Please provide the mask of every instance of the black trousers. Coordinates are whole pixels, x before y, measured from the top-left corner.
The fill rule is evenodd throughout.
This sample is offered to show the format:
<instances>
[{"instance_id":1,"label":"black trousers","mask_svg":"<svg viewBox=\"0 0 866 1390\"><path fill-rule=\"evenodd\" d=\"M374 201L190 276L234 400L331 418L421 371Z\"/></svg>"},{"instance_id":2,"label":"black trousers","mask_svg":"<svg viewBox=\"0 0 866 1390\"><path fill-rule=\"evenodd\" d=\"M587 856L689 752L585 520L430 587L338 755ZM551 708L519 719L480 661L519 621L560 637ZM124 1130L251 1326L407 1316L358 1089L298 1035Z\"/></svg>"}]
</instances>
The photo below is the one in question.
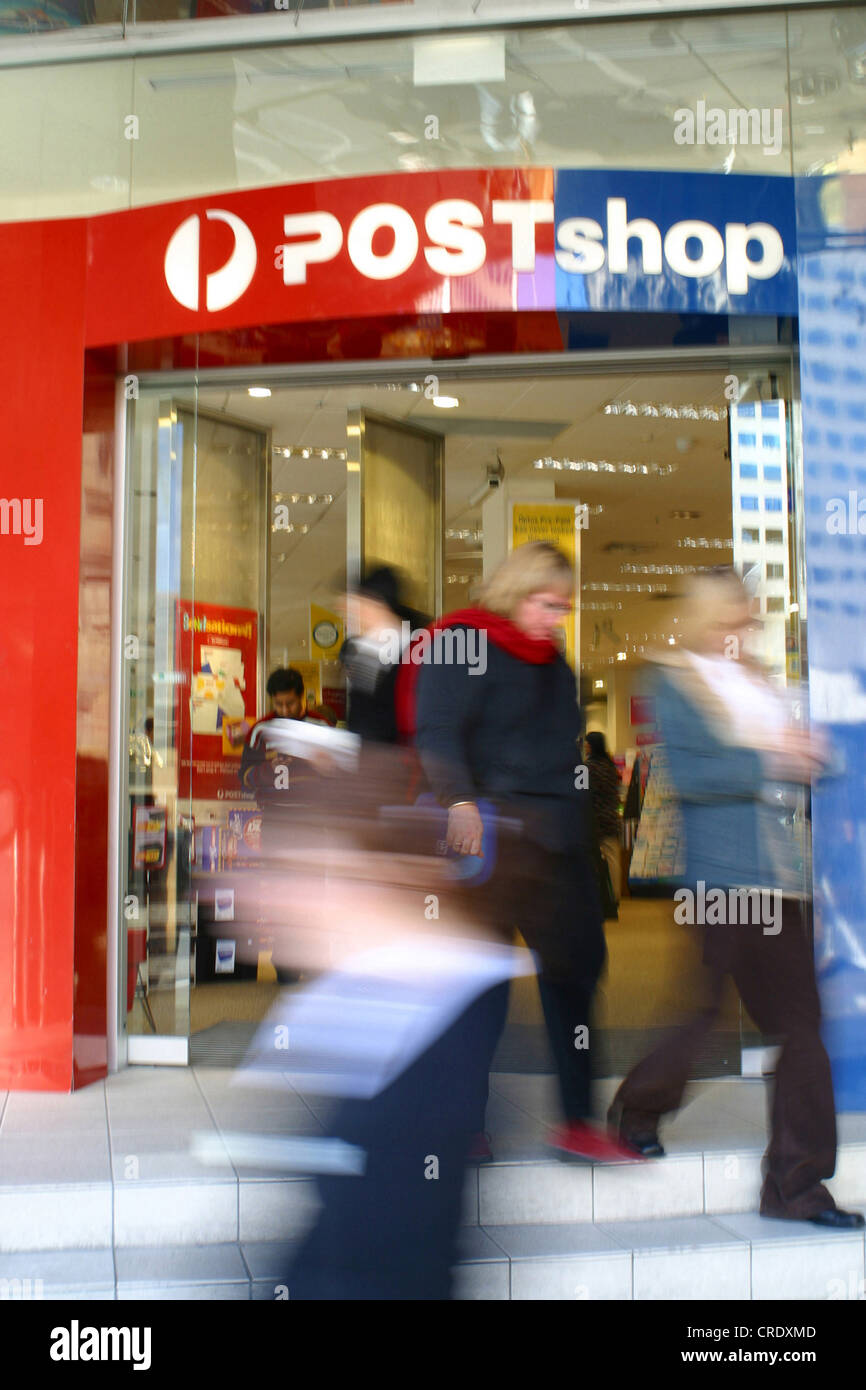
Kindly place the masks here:
<instances>
[{"instance_id":1,"label":"black trousers","mask_svg":"<svg viewBox=\"0 0 866 1390\"><path fill-rule=\"evenodd\" d=\"M477 1127L478 1094L486 1080L504 1017L506 986L487 991L419 1058L380 1095L364 1101L349 1100L340 1104L329 1134L364 1150L367 1169L362 1177L328 1175L317 1180L322 1209L314 1227L302 1244L286 1277L290 1300L445 1300L451 1296L451 1271L455 1263L469 1142Z\"/></svg>"},{"instance_id":2,"label":"black trousers","mask_svg":"<svg viewBox=\"0 0 866 1390\"><path fill-rule=\"evenodd\" d=\"M553 853L529 841L512 844L488 884L474 890L478 898L467 900L481 921L510 940L516 927L539 960L539 993L556 1071L562 1110L566 1121L587 1119L592 1113L591 1087L593 1067L592 1001L607 955L598 885L589 855L580 848L567 854ZM478 1103L476 1130L482 1130L488 1092L486 1081Z\"/></svg>"},{"instance_id":3,"label":"black trousers","mask_svg":"<svg viewBox=\"0 0 866 1390\"><path fill-rule=\"evenodd\" d=\"M816 981L809 905L788 899L783 901L781 928L777 935L765 935L760 925L709 926L705 928L706 993L704 1002L691 1021L672 1032L630 1072L618 1090L613 1104L621 1109L621 1126L627 1134L653 1133L661 1115L679 1109L695 1056L718 1014L723 980L730 973L750 1015L766 1038L781 1043L770 1104L770 1143L765 1156L761 1209L764 1214L803 1219L835 1204L821 1181L834 1175L836 1152L836 1121L831 1067L820 1034L821 1013Z\"/></svg>"}]
</instances>

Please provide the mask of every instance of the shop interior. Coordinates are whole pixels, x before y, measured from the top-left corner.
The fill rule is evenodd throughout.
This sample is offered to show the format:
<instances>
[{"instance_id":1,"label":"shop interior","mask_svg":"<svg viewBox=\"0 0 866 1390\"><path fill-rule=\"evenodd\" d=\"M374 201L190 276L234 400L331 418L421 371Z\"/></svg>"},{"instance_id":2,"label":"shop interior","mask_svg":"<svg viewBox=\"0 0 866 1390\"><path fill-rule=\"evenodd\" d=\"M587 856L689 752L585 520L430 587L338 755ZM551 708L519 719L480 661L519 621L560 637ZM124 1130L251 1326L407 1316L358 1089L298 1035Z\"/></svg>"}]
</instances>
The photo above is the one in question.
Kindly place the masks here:
<instances>
[{"instance_id":1,"label":"shop interior","mask_svg":"<svg viewBox=\"0 0 866 1390\"><path fill-rule=\"evenodd\" d=\"M308 703L339 724L346 716L345 680L337 657L344 634L340 601L353 561L373 558L403 566L418 608L452 610L473 601L483 576L506 551L517 507L573 506L579 581L573 637L586 730L603 732L621 775L623 870L617 919L606 922L609 962L598 1000L601 1069L619 1074L683 1008L684 964L696 941L672 920L671 894L679 850L647 680L652 649L676 643L683 583L697 568L732 563L748 576L763 620L757 651L781 684L799 680L802 631L794 540L797 503L791 480L791 389L783 364L738 368L654 364L639 372L518 374L400 369L391 381L310 384L251 379L141 392L133 429L125 630L141 639L126 672L129 758L125 865L120 865L127 941L127 1027L146 1059L147 1038L189 1038L189 1061L234 1066L286 982L263 948L252 963L240 948L232 903L208 885L209 872L255 868L256 809L231 774L250 723L267 710L267 672L287 664L302 671ZM505 1072L548 1068L536 984L521 980L513 986L509 1023L495 1066ZM749 1021L733 998L701 1064L703 1075L740 1074L741 1048L754 1040ZM369 503L358 556L353 478L360 418L371 451L366 479L393 500ZM425 455L399 499L404 514L394 526L394 476L371 462L377 449L395 466L418 449ZM441 471L438 487L418 484ZM434 544L419 545L416 524Z\"/></svg>"}]
</instances>

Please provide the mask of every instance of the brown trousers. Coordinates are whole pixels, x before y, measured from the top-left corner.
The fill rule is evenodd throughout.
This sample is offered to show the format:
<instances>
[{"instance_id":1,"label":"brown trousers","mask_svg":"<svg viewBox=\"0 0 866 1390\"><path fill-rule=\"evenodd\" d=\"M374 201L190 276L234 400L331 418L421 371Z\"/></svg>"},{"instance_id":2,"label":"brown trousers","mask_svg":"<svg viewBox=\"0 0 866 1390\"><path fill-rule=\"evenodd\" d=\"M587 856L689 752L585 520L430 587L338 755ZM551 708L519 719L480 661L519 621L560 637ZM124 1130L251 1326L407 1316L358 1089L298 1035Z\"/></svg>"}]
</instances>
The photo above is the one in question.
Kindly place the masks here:
<instances>
[{"instance_id":1,"label":"brown trousers","mask_svg":"<svg viewBox=\"0 0 866 1390\"><path fill-rule=\"evenodd\" d=\"M767 1040L781 1044L770 1108L770 1142L763 1163L762 1215L804 1219L836 1204L821 1180L833 1176L836 1157L836 1129L834 1096L829 1060L820 1036L820 1007L814 967L810 904L784 899L780 933L766 936L760 924L705 926L704 961L708 971L706 1003L690 1022L672 1031L625 1079L614 1098L623 1134L642 1135L654 1133L661 1115L679 1109L696 1053L718 1016L724 976L731 973L746 1009Z\"/></svg>"}]
</instances>

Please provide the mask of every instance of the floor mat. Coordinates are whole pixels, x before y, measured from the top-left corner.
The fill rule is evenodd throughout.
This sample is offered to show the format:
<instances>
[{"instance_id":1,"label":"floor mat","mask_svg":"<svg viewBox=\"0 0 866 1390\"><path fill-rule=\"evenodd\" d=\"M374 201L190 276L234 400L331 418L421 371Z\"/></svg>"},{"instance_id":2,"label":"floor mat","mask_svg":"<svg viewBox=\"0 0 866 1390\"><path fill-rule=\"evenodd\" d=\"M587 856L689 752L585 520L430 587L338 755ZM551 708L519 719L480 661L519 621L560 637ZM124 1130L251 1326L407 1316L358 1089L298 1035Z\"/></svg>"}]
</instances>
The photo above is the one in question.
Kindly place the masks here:
<instances>
[{"instance_id":1,"label":"floor mat","mask_svg":"<svg viewBox=\"0 0 866 1390\"><path fill-rule=\"evenodd\" d=\"M260 1024L247 1021L224 1021L192 1034L190 1040L190 1064L199 1066L235 1068L241 1065ZM530 1074L550 1074L554 1071L546 1031L542 1025L511 1024L506 1027L494 1057L492 1071ZM598 1029L595 1034L596 1042L595 1073L598 1077L623 1075L661 1040L665 1033L664 1029ZM709 1035L691 1073L695 1080L741 1074L740 1039L738 1033L720 1032Z\"/></svg>"}]
</instances>

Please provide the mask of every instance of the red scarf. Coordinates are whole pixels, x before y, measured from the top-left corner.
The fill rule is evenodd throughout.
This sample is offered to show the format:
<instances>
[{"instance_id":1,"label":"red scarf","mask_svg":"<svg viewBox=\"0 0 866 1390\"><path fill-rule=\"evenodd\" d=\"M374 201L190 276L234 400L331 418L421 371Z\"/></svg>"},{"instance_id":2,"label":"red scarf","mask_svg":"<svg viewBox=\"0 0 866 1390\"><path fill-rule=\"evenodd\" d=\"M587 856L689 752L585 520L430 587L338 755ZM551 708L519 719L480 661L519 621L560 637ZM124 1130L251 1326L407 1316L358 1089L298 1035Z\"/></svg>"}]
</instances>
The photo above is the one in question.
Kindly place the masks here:
<instances>
[{"instance_id":1,"label":"red scarf","mask_svg":"<svg viewBox=\"0 0 866 1390\"><path fill-rule=\"evenodd\" d=\"M479 606L455 611L442 617L414 637L408 648L403 651L395 692L395 705L398 730L403 740L412 740L416 731L416 691L420 666L411 662L411 650L418 642L426 640L425 635L458 626L473 628L485 632L490 643L518 659L533 665L551 663L559 654L558 647L550 640L532 638L507 618Z\"/></svg>"}]
</instances>

